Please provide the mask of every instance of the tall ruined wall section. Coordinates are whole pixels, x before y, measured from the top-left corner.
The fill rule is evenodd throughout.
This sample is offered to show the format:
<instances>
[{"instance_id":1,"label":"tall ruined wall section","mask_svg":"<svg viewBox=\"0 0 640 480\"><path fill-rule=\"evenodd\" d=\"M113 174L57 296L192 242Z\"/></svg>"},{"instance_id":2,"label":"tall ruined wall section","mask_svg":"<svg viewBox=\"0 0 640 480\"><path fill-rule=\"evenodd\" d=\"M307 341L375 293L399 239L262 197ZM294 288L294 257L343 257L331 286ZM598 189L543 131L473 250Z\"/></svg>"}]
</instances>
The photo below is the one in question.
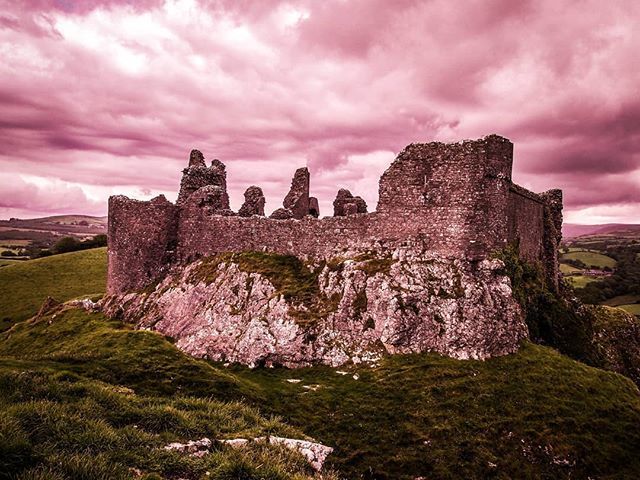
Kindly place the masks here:
<instances>
[{"instance_id":1,"label":"tall ruined wall section","mask_svg":"<svg viewBox=\"0 0 640 480\"><path fill-rule=\"evenodd\" d=\"M541 262L546 274L549 285L552 289L558 289L560 275L559 270L558 251L562 237L562 190L551 190L538 195L512 183L510 188L508 207L508 243L518 246L521 258L533 262L537 261Z\"/></svg>"},{"instance_id":2,"label":"tall ruined wall section","mask_svg":"<svg viewBox=\"0 0 640 480\"><path fill-rule=\"evenodd\" d=\"M133 200L123 196L112 196L109 200L108 231L108 281L107 288L109 293L130 291L143 288L166 272L172 262L177 239L177 230L178 208L161 195L148 202Z\"/></svg>"},{"instance_id":3,"label":"tall ruined wall section","mask_svg":"<svg viewBox=\"0 0 640 480\"><path fill-rule=\"evenodd\" d=\"M542 198L535 194L523 188L516 185L512 185L509 192L508 203L508 235L509 243L518 245L521 257L530 261L534 261L542 258L543 253L544 227L544 202Z\"/></svg>"},{"instance_id":4,"label":"tall ruined wall section","mask_svg":"<svg viewBox=\"0 0 640 480\"><path fill-rule=\"evenodd\" d=\"M503 247L507 240L507 211L508 195L511 176L513 145L507 139L494 135L476 141L469 141L453 144L434 143L410 145L401 152L393 164L383 175L380 182L378 212L387 214L394 218L398 231L402 232L409 226L424 236L429 248L451 255L464 255L471 258L483 258L490 252Z\"/></svg>"},{"instance_id":5,"label":"tall ruined wall section","mask_svg":"<svg viewBox=\"0 0 640 480\"><path fill-rule=\"evenodd\" d=\"M492 135L479 140L450 144L437 143L411 144L402 151L381 178L377 211L366 214L366 205L360 197L353 197L347 190L339 192L334 205L337 216L318 219L317 199L309 196L309 172L305 169L298 169L283 205L268 218L264 218L264 198L260 189L254 186L248 189L239 215L229 210L225 167L215 159L208 168L200 151L192 150L189 167L185 170L176 206L162 198L140 203L123 197L111 197L109 208L109 293L120 293L141 288L159 278L172 264L189 262L215 253L257 250L327 259L348 252L369 249L381 251L409 243L416 248L446 257L481 260L511 242L519 242L523 258L542 261L547 269L557 273L557 257L551 255L551 246L559 241L558 214L561 222L561 202L554 193L547 197L534 194L514 185L511 181L513 144L503 137Z\"/></svg>"}]
</instances>

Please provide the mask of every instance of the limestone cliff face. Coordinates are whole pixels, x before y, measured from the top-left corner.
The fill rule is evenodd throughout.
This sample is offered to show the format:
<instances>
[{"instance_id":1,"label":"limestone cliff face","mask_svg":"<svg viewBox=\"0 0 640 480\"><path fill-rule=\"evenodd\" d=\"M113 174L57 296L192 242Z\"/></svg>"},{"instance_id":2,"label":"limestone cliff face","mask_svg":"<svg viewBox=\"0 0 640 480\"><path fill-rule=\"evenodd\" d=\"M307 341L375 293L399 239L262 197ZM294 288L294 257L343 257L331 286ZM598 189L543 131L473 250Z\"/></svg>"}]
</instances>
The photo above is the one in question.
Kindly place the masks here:
<instances>
[{"instance_id":1,"label":"limestone cliff face","mask_svg":"<svg viewBox=\"0 0 640 480\"><path fill-rule=\"evenodd\" d=\"M497 259L474 263L422 255L414 259L409 252L395 251L389 257L379 258L362 255L326 264L303 266L299 281L288 272L278 272L237 256L218 257L194 263L166 277L153 291L108 297L103 306L106 313L173 337L180 349L194 356L249 365L274 364L295 367L318 363L337 366L350 361L357 362L371 360L385 353L404 353L432 351L460 359L482 359L514 352L528 332L519 307L513 298L509 281L502 271L503 263Z\"/></svg>"}]
</instances>

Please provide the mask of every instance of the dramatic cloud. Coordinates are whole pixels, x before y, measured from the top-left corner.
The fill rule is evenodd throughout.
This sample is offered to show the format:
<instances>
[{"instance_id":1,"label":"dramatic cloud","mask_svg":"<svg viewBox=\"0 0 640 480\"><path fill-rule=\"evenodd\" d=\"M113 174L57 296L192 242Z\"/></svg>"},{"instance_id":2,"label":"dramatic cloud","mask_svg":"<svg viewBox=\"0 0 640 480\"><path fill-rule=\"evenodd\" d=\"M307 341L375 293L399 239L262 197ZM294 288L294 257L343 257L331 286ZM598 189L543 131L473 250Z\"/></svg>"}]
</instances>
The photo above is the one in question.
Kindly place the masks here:
<instances>
[{"instance_id":1,"label":"dramatic cloud","mask_svg":"<svg viewBox=\"0 0 640 480\"><path fill-rule=\"evenodd\" d=\"M312 170L312 192L320 197L322 214L330 214L334 193L343 186L363 196L373 210L377 199L377 179L399 150L412 141L473 139L494 132L508 137L516 144L515 180L532 189L564 188L568 220L593 223L597 220L640 222L640 77L639 2L632 0L535 1L364 0L282 1L194 0L106 1L40 0L28 2L0 1L0 106L0 216L13 216L52 212L105 213L107 196L117 191L145 199L161 192L175 200L179 178L191 148L200 148L209 159L218 158L227 164L232 206L239 207L245 187L256 183L265 189L268 211L279 207L295 168L305 164Z\"/></svg>"}]
</instances>

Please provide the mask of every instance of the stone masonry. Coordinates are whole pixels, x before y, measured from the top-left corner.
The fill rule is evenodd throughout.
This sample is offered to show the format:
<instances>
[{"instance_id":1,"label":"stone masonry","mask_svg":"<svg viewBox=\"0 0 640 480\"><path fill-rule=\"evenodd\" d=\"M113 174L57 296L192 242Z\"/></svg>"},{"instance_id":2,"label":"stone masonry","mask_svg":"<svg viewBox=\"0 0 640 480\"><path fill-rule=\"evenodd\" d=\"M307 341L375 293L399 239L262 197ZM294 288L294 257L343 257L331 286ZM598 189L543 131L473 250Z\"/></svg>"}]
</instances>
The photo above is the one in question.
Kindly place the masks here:
<instances>
[{"instance_id":1,"label":"stone masonry","mask_svg":"<svg viewBox=\"0 0 640 480\"><path fill-rule=\"evenodd\" d=\"M181 265L221 252L264 251L320 260L343 256L346 252L372 251L382 252L410 244L443 258L456 258L478 263L509 244L518 244L522 258L543 264L552 284L557 284L558 271L556 250L560 240L562 217L562 193L557 189L538 195L511 182L513 144L508 140L495 134L478 140L447 144L437 142L408 145L380 178L378 206L375 212L367 213L365 201L346 190L340 190L334 204L334 216L320 219L317 200L309 195L310 175L306 168L297 169L283 205L268 218L264 217L264 197L259 187L250 187L245 194L245 202L237 214L229 209L225 166L215 159L208 168L201 152L193 149L182 179L178 199L175 205L161 196L147 202L132 200L123 196L111 197L109 203L109 257L108 294L119 294L141 289L161 279L172 266Z\"/></svg>"}]
</instances>

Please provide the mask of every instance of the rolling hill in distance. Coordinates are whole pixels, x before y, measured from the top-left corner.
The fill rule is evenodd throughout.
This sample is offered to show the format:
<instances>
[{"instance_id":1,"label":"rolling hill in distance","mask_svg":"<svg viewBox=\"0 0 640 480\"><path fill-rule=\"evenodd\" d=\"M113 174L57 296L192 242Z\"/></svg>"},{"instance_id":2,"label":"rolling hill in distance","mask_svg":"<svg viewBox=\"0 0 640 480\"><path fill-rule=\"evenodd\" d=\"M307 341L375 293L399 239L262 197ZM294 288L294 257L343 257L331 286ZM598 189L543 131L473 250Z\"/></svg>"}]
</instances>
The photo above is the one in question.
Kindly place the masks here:
<instances>
[{"instance_id":1,"label":"rolling hill in distance","mask_svg":"<svg viewBox=\"0 0 640 480\"><path fill-rule=\"evenodd\" d=\"M563 238L574 238L585 235L595 235L599 234L602 235L616 233L635 233L640 235L640 224L600 224L588 225L565 223L563 225Z\"/></svg>"}]
</instances>

